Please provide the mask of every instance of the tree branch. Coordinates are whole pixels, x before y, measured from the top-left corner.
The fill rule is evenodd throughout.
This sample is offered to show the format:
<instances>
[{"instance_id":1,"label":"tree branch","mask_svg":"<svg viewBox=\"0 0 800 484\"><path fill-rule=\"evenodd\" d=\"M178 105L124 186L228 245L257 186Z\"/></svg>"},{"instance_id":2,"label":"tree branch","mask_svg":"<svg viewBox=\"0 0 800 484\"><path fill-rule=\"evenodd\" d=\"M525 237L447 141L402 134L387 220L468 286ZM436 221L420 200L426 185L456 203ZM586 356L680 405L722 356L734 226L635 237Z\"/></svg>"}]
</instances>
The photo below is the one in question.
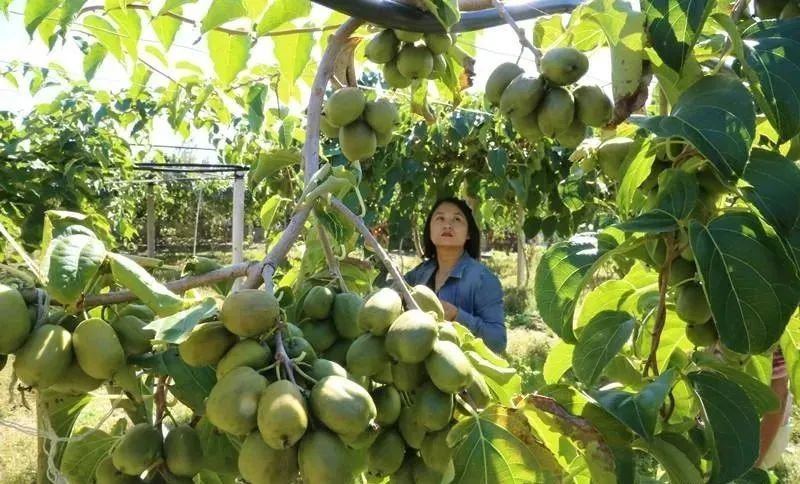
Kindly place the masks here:
<instances>
[{"instance_id":1,"label":"tree branch","mask_svg":"<svg viewBox=\"0 0 800 484\"><path fill-rule=\"evenodd\" d=\"M341 201L331 196L330 205L337 210L353 223L357 229L376 253L381 261L393 277L395 286L400 292L408 307L415 309L420 309L418 305L411 295L410 290L402 275L390 259L388 255L360 217L353 212Z\"/></svg>"},{"instance_id":2,"label":"tree branch","mask_svg":"<svg viewBox=\"0 0 800 484\"><path fill-rule=\"evenodd\" d=\"M334 65L339 53L346 44L351 34L363 24L363 20L350 18L333 34L321 59L312 88L306 112L307 118L306 139L303 150L303 156L305 161L304 174L304 179L306 183L319 167L319 149L320 121L323 99L326 87L332 74ZM271 282L278 265L286 256L289 250L301 233L304 224L310 212L310 206L301 210L295 214L282 234L279 240L260 265L257 271L248 272L248 276L242 287L247 288L258 288L262 281L267 281L267 291L272 291Z\"/></svg>"},{"instance_id":3,"label":"tree branch","mask_svg":"<svg viewBox=\"0 0 800 484\"><path fill-rule=\"evenodd\" d=\"M540 66L542 52L531 43L527 38L524 31L519 27L514 19L510 14L504 4L501 0L491 0L500 15L510 27L514 30L518 37L520 44L525 48L529 49L534 55L537 68Z\"/></svg>"},{"instance_id":4,"label":"tree branch","mask_svg":"<svg viewBox=\"0 0 800 484\"><path fill-rule=\"evenodd\" d=\"M255 267L260 265L256 262L251 261L231 265L226 267L203 274L186 277L166 283L165 286L172 291L178 293L182 293L190 289L198 287L205 286L218 282L241 277L247 274ZM119 291L110 293L91 295L86 296L80 308L86 309L93 307L121 303L135 300L137 297L129 291Z\"/></svg>"},{"instance_id":5,"label":"tree branch","mask_svg":"<svg viewBox=\"0 0 800 484\"><path fill-rule=\"evenodd\" d=\"M643 374L647 376L651 368L654 375L659 376L659 371L657 357L657 351L660 344L660 340L664 327L666 319L666 295L668 287L668 282L670 274L671 263L675 256L673 237L665 237L666 252L665 261L659 272L659 300L655 320L649 357L645 364Z\"/></svg>"}]
</instances>

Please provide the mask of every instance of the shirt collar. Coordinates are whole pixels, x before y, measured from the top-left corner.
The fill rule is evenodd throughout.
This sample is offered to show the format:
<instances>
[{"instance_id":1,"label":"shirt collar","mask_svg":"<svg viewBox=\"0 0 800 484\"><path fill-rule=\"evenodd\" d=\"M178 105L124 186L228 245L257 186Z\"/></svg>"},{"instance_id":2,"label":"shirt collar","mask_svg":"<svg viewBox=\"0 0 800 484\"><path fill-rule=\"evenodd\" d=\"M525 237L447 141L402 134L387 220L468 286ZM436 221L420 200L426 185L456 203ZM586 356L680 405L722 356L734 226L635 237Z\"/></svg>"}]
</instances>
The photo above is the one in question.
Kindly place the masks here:
<instances>
[{"instance_id":1,"label":"shirt collar","mask_svg":"<svg viewBox=\"0 0 800 484\"><path fill-rule=\"evenodd\" d=\"M456 263L450 273L449 277L459 278L463 277L463 273L469 263L471 256L465 251ZM437 263L436 259L430 259L424 263L422 270L422 280L428 281L437 268Z\"/></svg>"}]
</instances>

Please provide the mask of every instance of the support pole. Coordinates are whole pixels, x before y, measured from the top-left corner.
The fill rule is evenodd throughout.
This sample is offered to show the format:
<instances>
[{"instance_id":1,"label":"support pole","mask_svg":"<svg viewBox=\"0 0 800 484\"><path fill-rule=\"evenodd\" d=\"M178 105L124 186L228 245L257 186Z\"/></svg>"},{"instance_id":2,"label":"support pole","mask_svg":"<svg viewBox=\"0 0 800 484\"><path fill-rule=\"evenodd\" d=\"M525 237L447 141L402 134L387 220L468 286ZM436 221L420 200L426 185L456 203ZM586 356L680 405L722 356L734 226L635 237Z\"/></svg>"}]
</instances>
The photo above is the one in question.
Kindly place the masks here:
<instances>
[{"instance_id":1,"label":"support pole","mask_svg":"<svg viewBox=\"0 0 800 484\"><path fill-rule=\"evenodd\" d=\"M150 181L147 185L146 206L146 226L147 248L147 257L155 257L155 240L156 236L155 229L155 213L154 190L154 183Z\"/></svg>"},{"instance_id":2,"label":"support pole","mask_svg":"<svg viewBox=\"0 0 800 484\"><path fill-rule=\"evenodd\" d=\"M234 175L233 192L233 211L232 234L232 260L233 264L237 264L243 261L244 218L244 196L245 192L244 179L244 172L237 171ZM234 288L238 290L239 284L239 280L234 282Z\"/></svg>"}]
</instances>

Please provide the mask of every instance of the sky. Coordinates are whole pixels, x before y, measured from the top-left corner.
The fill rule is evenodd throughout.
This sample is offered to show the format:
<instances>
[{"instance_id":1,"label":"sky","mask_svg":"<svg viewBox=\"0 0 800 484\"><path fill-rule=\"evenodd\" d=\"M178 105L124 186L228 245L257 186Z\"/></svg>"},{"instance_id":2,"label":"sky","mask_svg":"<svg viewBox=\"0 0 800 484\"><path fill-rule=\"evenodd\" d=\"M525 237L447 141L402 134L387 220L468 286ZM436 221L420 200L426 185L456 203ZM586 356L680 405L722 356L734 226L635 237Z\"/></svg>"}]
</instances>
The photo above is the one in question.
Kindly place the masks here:
<instances>
[{"instance_id":1,"label":"sky","mask_svg":"<svg viewBox=\"0 0 800 484\"><path fill-rule=\"evenodd\" d=\"M51 52L36 34L31 40L24 28L23 18L24 0L12 0L8 18L0 17L0 69L15 60L25 61L38 66L45 66L54 61L63 67L75 78L83 79L82 61L83 57L74 42L67 42L64 46L58 45ZM515 61L519 52L519 41L510 26L502 25L480 32L476 42L476 73L474 90L480 90L494 67L503 62ZM199 31L183 26L179 32L174 44L167 56L170 61L186 60L198 65L206 72L213 72L205 41L196 42ZM23 113L29 110L37 103L46 101L56 93L56 89L42 90L33 98L25 89L19 90L0 77L0 110ZM130 74L110 56L103 63L92 82L93 87L110 91L122 89L130 84ZM581 82L608 87L610 76L607 57L601 52L590 59L590 70ZM150 141L154 144L178 144L188 146L209 146L201 134L189 140L183 140L169 129L156 128ZM260 41L253 50L248 65L259 64L275 64L270 43ZM199 20L211 0L202 0L194 5L188 5L184 11L185 16ZM160 45L152 31L143 29L139 50ZM327 9L314 4L311 23L322 23L331 12ZM532 54L526 50L519 64L528 71L536 72ZM154 73L149 83L150 87L166 84L166 79ZM526 21L518 24L530 34L534 21ZM154 0L151 4L153 10L158 10L163 0ZM199 157L215 156L211 153L197 152ZM97 3L90 0L87 5Z\"/></svg>"}]
</instances>

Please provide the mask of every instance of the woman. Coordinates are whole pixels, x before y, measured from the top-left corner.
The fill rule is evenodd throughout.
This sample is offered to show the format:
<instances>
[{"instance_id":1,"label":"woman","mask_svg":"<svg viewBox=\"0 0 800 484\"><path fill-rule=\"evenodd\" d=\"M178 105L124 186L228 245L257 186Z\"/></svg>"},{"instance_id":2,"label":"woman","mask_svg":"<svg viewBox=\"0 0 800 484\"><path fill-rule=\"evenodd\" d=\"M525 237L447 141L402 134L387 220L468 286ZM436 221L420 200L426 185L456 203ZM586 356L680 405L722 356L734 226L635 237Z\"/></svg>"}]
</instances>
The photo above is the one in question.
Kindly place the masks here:
<instances>
[{"instance_id":1,"label":"woman","mask_svg":"<svg viewBox=\"0 0 800 484\"><path fill-rule=\"evenodd\" d=\"M426 260L405 275L407 282L412 285L425 284L436 293L443 305L446 319L459 322L484 341L489 348L498 353L505 351L507 340L503 307L503 292L499 280L486 266L479 262L480 254L480 232L469 207L464 201L456 198L445 198L436 202L426 220L423 236Z\"/></svg>"}]
</instances>

